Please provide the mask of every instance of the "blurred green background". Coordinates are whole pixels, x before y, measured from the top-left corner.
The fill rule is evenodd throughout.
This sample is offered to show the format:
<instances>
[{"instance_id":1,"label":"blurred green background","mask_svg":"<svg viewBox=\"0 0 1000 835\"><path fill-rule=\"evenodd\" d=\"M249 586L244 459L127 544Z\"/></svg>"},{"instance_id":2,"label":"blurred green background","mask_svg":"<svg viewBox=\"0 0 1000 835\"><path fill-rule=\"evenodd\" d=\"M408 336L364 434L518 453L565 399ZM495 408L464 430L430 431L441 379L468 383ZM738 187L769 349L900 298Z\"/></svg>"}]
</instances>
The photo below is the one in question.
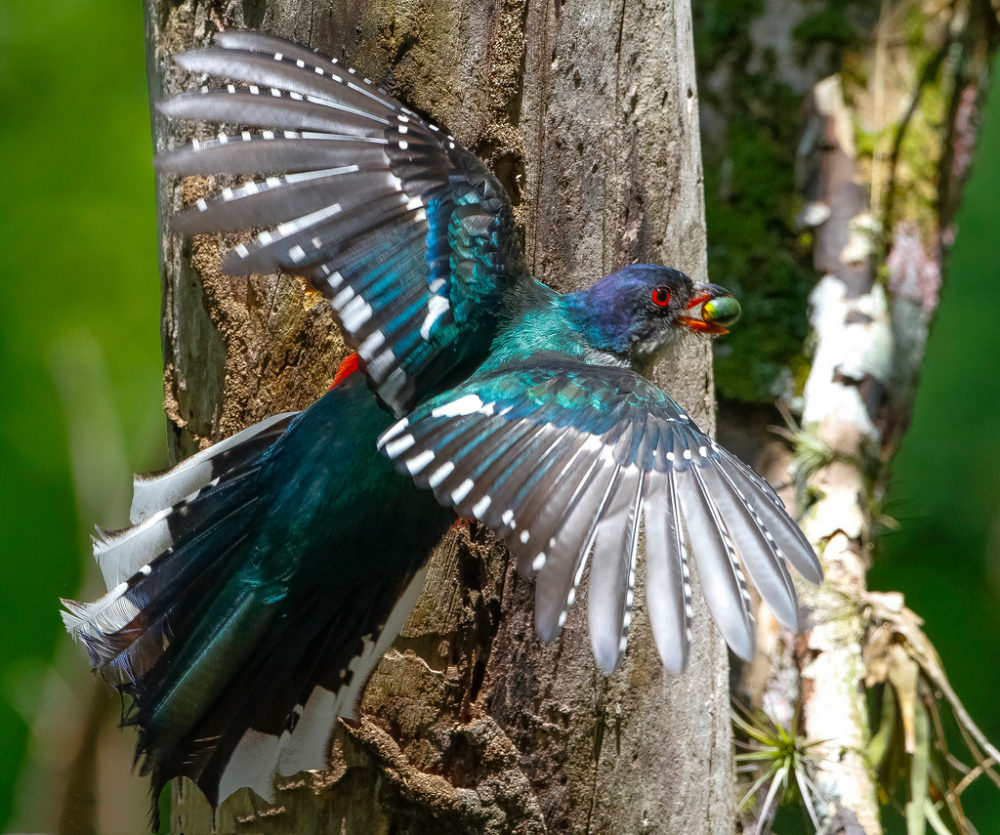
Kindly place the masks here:
<instances>
[{"instance_id":1,"label":"blurred green background","mask_svg":"<svg viewBox=\"0 0 1000 835\"><path fill-rule=\"evenodd\" d=\"M0 566L0 826L37 831L53 829L74 810L60 808L60 793L43 789L47 779L77 780L81 797L116 798L101 804L98 831L140 831L145 823L145 782L129 774L131 738L108 729L119 706L91 680L81 656L68 646L57 615L56 598L98 592L89 562L89 529L95 520L112 527L126 522L130 472L159 468L165 463L165 435L161 404L157 252L142 22L139 6L126 0L52 0L43 4L23 1L0 4L0 536L4 551ZM1000 628L1000 383L1000 279L996 255L995 197L1000 193L1000 96L987 109L980 154L967 194L910 434L897 461L888 510L902 525L884 540L872 577L873 588L901 590L927 624L957 691L990 738L1000 742L1000 655L995 647ZM1000 792L982 780L967 795L967 812L982 833L1000 832Z\"/></svg>"},{"instance_id":2,"label":"blurred green background","mask_svg":"<svg viewBox=\"0 0 1000 835\"><path fill-rule=\"evenodd\" d=\"M996 207L1000 189L1000 85L994 85L987 102L975 163L958 217L958 237L949 259L941 298L925 358L912 424L893 466L892 484L884 509L898 524L898 529L883 534L869 579L871 589L903 591L907 605L925 620L924 630L938 650L951 683L971 715L995 746L1000 742L1000 488L1000 232ZM982 834L1000 832L1000 789L982 777L963 796L966 815ZM948 744L968 764L969 759L956 732Z\"/></svg>"},{"instance_id":3,"label":"blurred green background","mask_svg":"<svg viewBox=\"0 0 1000 835\"><path fill-rule=\"evenodd\" d=\"M0 2L0 459L0 590L0 826L45 831L59 825L61 791L45 792L40 784L50 775L66 774L87 742L80 735L93 709L118 713L117 699L105 692L98 703L94 684L76 672L87 665L75 649L70 656L57 614L57 598L99 591L94 577L84 578L84 559L94 521L117 527L127 522L130 471L163 467L167 453L161 402L157 243L141 5L127 0L54 0L44 3ZM117 794L137 797L139 810L100 819L102 831L143 831L146 814L145 786L137 777L131 791L122 786ZM107 743L121 746L125 769L115 780L128 780L129 746L123 733ZM113 779L115 758L106 755L101 781ZM97 780L83 792L102 789Z\"/></svg>"}]
</instances>

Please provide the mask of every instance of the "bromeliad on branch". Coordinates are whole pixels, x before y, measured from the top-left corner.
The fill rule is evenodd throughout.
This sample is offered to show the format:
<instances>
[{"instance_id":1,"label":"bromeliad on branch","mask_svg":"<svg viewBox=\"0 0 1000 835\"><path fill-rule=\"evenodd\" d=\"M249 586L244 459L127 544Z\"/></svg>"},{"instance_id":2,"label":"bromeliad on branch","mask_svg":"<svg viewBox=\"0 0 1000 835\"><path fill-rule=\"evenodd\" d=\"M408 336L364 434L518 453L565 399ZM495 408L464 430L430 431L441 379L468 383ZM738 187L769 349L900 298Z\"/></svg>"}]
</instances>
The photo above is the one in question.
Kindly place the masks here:
<instances>
[{"instance_id":1,"label":"bromeliad on branch","mask_svg":"<svg viewBox=\"0 0 1000 835\"><path fill-rule=\"evenodd\" d=\"M700 430L672 399L645 379L667 346L686 332L723 335L740 310L726 290L654 264L628 266L579 293L561 295L530 276L521 252L508 196L482 164L446 134L337 63L293 44L250 32L222 32L217 47L181 55L178 64L209 79L209 86L158 105L167 117L241 124L246 129L167 153L157 163L165 174L263 175L193 205L173 220L183 234L263 227L251 245L236 246L222 264L232 274L281 270L306 277L327 296L357 357L328 394L299 415L279 415L215 445L162 475L137 480L130 529L104 537L94 548L110 592L94 604L66 603L66 627L87 646L93 667L133 700L125 723L139 727L138 749L156 792L175 775L192 777L214 805L243 785L271 797L273 775L324 767L328 735L337 716L351 716L368 676L401 627L422 585L427 557L457 513L485 522L507 541L523 574L535 578L537 630L544 641L557 637L589 561L588 612L593 653L603 671L615 670L627 645L639 539L645 537L648 610L657 646L667 668L682 671L689 650L690 556L696 562L709 608L731 648L744 659L753 653L754 630L746 574L785 627L798 627L797 601L787 563L815 583L821 571L811 547L766 482Z\"/></svg>"}]
</instances>

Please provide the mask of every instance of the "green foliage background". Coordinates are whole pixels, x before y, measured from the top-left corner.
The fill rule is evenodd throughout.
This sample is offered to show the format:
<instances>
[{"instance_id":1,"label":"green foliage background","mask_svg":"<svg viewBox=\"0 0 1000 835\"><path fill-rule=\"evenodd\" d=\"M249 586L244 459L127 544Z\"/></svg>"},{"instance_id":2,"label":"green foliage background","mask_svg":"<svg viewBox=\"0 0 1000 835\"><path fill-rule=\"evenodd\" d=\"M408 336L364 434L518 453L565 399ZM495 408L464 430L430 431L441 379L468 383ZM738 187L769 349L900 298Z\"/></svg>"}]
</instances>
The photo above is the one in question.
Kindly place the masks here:
<instances>
[{"instance_id":1,"label":"green foliage background","mask_svg":"<svg viewBox=\"0 0 1000 835\"><path fill-rule=\"evenodd\" d=\"M127 0L16 0L0 4L0 383L0 801L0 826L8 820L28 737L28 724L54 671L49 667L62 632L55 598L77 596L93 521L113 526L127 521L127 469L159 468L165 464L165 433L161 407L157 244L141 5ZM57 794L42 803L59 804Z\"/></svg>"},{"instance_id":2,"label":"green foliage background","mask_svg":"<svg viewBox=\"0 0 1000 835\"><path fill-rule=\"evenodd\" d=\"M159 287L142 21L139 5L125 0L15 0L0 7L0 495L0 827L12 812L31 721L57 669L51 664L62 637L55 598L78 594L89 549L88 531L95 520L111 526L125 523L129 471L159 468L165 461L164 422L160 408ZM1000 740L996 695L1000 690L1000 657L995 648L1000 626L1000 373L1000 273L996 265L996 195L1000 193L1000 95L989 106L977 164L968 189L911 431L899 457L888 511L902 523L899 532L886 537L872 578L874 588L899 589L923 618L961 697L994 742ZM984 783L970 792L968 810L981 832L1000 831L1000 796Z\"/></svg>"},{"instance_id":3,"label":"green foliage background","mask_svg":"<svg viewBox=\"0 0 1000 835\"><path fill-rule=\"evenodd\" d=\"M903 591L908 606L925 620L924 629L938 650L952 684L972 716L995 745L1000 741L1000 653L997 649L1000 632L1000 259L1000 221L995 210L1000 189L1000 88L996 84L998 65L985 113L977 157L958 218L958 236L949 261L940 304L929 343L910 430L894 463L892 484L884 510L899 523L898 530L883 535L869 579L872 589ZM1000 831L1000 790L981 777L963 797L967 816L982 834ZM958 735L952 733L952 750L968 762Z\"/></svg>"}]
</instances>

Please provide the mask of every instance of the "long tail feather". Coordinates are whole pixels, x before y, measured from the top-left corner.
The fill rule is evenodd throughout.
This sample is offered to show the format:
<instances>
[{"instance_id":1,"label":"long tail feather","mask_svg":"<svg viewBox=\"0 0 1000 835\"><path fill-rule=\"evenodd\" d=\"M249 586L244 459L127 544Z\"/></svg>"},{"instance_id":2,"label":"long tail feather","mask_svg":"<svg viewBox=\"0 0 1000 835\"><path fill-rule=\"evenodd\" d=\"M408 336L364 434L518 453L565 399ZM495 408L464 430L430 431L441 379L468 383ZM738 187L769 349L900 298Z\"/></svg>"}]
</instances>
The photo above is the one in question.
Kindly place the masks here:
<instances>
[{"instance_id":1,"label":"long tail feather","mask_svg":"<svg viewBox=\"0 0 1000 835\"><path fill-rule=\"evenodd\" d=\"M123 723L137 727L142 772L151 776L155 798L168 780L181 775L195 780L213 805L244 784L269 797L274 774L325 766L327 741L337 716L351 716L373 667L400 629L422 584L422 565L453 517L428 494L417 492L376 451L375 439L392 418L369 394L362 375L351 376L297 418L290 414L274 417L197 455L170 471L137 481L134 528L111 535L94 547L112 589L93 604L65 601L65 627L87 649L93 668L132 701ZM384 525L386 507L394 508L394 525Z\"/></svg>"}]
</instances>

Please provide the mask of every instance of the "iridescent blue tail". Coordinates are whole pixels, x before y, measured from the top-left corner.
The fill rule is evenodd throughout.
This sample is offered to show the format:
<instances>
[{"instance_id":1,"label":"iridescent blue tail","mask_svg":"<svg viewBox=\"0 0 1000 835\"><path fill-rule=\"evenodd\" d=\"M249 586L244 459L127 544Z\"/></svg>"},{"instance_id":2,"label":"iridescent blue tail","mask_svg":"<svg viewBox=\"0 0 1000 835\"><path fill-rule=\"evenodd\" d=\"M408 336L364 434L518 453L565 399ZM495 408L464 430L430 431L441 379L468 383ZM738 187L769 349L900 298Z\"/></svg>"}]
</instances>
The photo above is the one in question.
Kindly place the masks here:
<instances>
[{"instance_id":1,"label":"iridescent blue tail","mask_svg":"<svg viewBox=\"0 0 1000 835\"><path fill-rule=\"evenodd\" d=\"M431 499L408 503L429 522L408 528L405 541L369 515L392 508L395 489L416 492L375 453L374 434L389 421L357 375L296 418L292 414L274 417L158 476L137 481L132 528L101 537L94 549L109 586L108 594L91 604L64 600L67 631L86 645L93 668L131 700L122 724L136 726L142 773L151 775L154 798L170 778L183 775L195 780L213 806L243 785L270 799L274 774L325 768L327 743L337 716L351 717L372 668L399 631L421 587L425 557L447 525L448 514ZM370 545L370 554L358 554L363 542Z\"/></svg>"}]
</instances>

